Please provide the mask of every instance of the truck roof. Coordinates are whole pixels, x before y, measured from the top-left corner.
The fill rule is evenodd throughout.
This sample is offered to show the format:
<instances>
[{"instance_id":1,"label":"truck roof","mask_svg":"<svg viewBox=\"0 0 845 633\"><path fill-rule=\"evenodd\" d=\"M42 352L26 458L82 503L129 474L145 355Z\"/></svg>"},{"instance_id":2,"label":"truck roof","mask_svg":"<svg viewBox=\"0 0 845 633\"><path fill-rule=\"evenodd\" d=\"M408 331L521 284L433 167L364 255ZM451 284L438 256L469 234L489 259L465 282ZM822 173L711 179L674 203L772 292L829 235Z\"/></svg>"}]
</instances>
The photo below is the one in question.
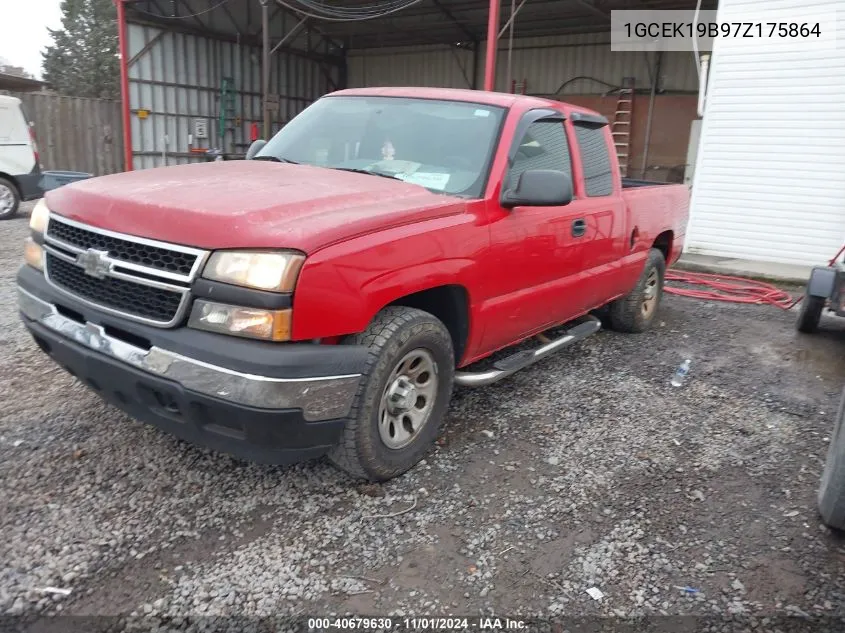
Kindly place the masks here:
<instances>
[{"instance_id":1,"label":"truck roof","mask_svg":"<svg viewBox=\"0 0 845 633\"><path fill-rule=\"evenodd\" d=\"M518 103L524 104L526 108L538 107L559 106L560 102L539 97L476 90L444 88L416 87L367 87L341 90L330 94L329 96L347 95L352 96L376 96L399 97L461 101L509 108ZM574 108L580 111L589 111L582 108Z\"/></svg>"}]
</instances>

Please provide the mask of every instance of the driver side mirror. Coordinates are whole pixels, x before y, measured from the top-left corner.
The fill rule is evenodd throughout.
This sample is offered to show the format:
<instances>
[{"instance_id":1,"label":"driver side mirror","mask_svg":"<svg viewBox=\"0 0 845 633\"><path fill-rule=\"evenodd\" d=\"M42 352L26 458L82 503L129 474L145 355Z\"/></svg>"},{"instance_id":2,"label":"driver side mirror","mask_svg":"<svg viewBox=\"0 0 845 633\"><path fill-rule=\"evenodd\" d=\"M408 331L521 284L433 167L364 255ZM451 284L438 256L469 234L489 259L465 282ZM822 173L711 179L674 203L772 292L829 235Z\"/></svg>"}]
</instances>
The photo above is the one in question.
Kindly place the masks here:
<instances>
[{"instance_id":1,"label":"driver side mirror","mask_svg":"<svg viewBox=\"0 0 845 633\"><path fill-rule=\"evenodd\" d=\"M555 170L546 170L536 169L523 172L515 185L503 192L501 199L501 205L506 208L511 208L519 206L563 206L569 204L573 198L573 193L571 179L567 173Z\"/></svg>"},{"instance_id":2,"label":"driver side mirror","mask_svg":"<svg viewBox=\"0 0 845 633\"><path fill-rule=\"evenodd\" d=\"M249 147L245 156L246 160L250 160L254 158L258 153L267 143L267 141L262 139L258 139L253 141Z\"/></svg>"}]
</instances>

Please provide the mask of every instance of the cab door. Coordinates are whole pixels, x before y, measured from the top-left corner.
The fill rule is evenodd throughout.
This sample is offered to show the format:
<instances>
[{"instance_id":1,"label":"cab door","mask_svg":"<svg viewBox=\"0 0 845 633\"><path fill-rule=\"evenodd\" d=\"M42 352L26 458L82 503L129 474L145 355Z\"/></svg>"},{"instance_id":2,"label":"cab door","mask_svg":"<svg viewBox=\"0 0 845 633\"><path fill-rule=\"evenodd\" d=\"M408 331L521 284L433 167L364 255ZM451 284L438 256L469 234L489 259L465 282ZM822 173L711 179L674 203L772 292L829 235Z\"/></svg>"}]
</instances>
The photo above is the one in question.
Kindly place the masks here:
<instances>
[{"instance_id":1,"label":"cab door","mask_svg":"<svg viewBox=\"0 0 845 633\"><path fill-rule=\"evenodd\" d=\"M490 202L490 227L491 246L487 268L490 272L488 300L485 306L487 326L481 347L486 351L494 350L584 313L590 308L593 295L584 284L590 263L584 260L602 222L593 216L604 212L604 205L586 196L576 188L573 200L568 205L503 208L497 199ZM573 178L573 163L570 148L573 144L562 113L551 110L529 111L517 126L502 187L503 191L515 183L524 171L538 169L560 171L561 177L577 183L581 178Z\"/></svg>"}]
</instances>

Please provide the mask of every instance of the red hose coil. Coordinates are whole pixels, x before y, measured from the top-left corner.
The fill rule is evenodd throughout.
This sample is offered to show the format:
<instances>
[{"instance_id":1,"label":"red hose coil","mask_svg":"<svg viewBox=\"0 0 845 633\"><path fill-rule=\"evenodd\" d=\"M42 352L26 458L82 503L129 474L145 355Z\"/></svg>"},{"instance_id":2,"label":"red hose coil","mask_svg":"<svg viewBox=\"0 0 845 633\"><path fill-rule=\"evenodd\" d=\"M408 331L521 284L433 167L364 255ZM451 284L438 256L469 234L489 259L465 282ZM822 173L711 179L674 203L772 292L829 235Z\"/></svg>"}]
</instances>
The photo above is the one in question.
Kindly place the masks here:
<instances>
[{"instance_id":1,"label":"red hose coil","mask_svg":"<svg viewBox=\"0 0 845 633\"><path fill-rule=\"evenodd\" d=\"M794 298L788 293L771 284L745 278L722 275L689 272L672 270L667 272L665 277L667 281L702 287L707 289L689 288L682 288L670 286L665 287L665 292L676 295L713 301L719 301L744 304L769 304L787 311L800 302L803 297Z\"/></svg>"}]
</instances>

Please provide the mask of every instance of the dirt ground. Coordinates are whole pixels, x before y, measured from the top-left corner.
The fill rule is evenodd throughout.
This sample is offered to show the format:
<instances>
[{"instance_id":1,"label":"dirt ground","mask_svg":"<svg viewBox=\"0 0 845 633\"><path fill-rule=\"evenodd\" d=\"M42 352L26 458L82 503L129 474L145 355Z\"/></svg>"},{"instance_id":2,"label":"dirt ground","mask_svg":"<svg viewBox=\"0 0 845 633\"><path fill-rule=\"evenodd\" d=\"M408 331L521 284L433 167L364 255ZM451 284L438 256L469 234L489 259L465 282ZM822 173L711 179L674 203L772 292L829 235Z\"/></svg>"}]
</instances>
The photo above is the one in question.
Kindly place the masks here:
<instances>
[{"instance_id":1,"label":"dirt ground","mask_svg":"<svg viewBox=\"0 0 845 633\"><path fill-rule=\"evenodd\" d=\"M586 622L623 622L637 631L663 623L670 630L701 630L737 617L755 630L784 630L795 623L828 630L845 605L845 541L821 525L814 504L835 408L844 380L845 325L828 319L818 336L796 334L793 315L770 307L738 306L666 296L656 328L642 336L604 332L489 389L456 390L443 436L430 456L409 474L384 485L361 485L320 460L287 468L255 466L185 444L108 407L41 353L18 322L13 281L27 227L25 216L0 224L0 523L0 610L7 625L66 631L73 619L52 619L49 615L110 616L116 630L189 629L242 616L239 626L265 616L322 616L333 614L537 617L558 630L573 630L571 617ZM681 389L668 384L673 371L685 357L693 361L689 378ZM71 590L61 596L46 587Z\"/></svg>"}]
</instances>

